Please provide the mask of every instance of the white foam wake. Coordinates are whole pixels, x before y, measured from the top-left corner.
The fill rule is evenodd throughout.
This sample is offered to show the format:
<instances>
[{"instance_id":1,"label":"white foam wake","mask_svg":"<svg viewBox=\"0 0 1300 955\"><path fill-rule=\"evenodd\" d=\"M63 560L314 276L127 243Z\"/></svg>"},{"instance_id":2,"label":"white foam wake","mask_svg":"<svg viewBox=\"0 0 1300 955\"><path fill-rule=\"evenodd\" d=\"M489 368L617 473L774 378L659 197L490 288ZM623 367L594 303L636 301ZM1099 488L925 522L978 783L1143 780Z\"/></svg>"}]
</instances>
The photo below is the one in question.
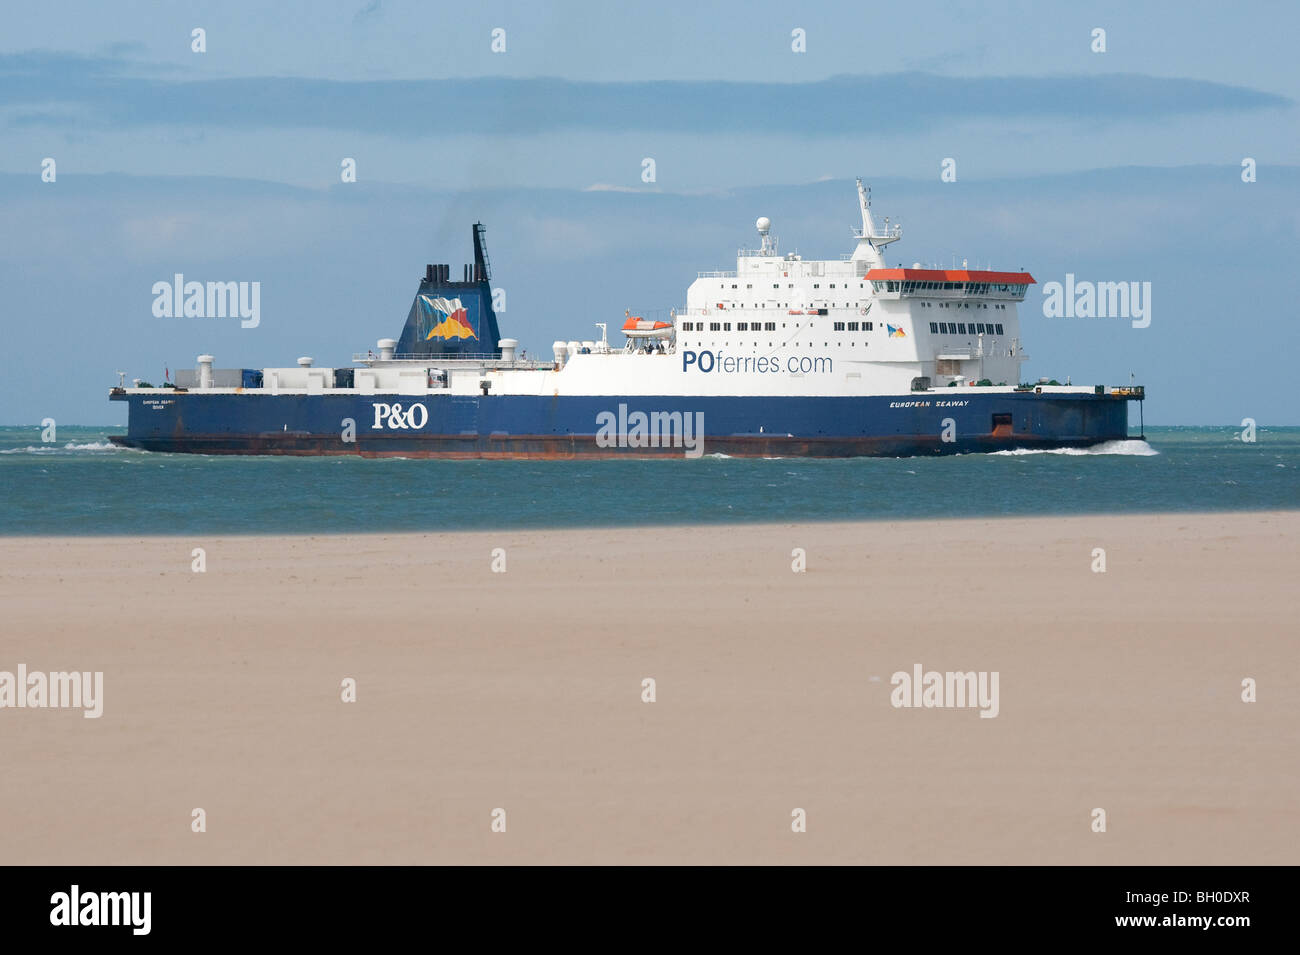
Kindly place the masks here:
<instances>
[{"instance_id":1,"label":"white foam wake","mask_svg":"<svg viewBox=\"0 0 1300 955\"><path fill-rule=\"evenodd\" d=\"M116 445L107 441L100 442L78 443L70 442L61 447L51 444L21 447L0 450L0 454L52 454L70 451L111 451L122 450Z\"/></svg>"},{"instance_id":2,"label":"white foam wake","mask_svg":"<svg viewBox=\"0 0 1300 955\"><path fill-rule=\"evenodd\" d=\"M1143 439L1127 439L1111 441L1084 448L1024 449L1016 449L990 452L995 455L1012 456L1047 454L1088 456L1102 455L1154 456L1160 454Z\"/></svg>"}]
</instances>

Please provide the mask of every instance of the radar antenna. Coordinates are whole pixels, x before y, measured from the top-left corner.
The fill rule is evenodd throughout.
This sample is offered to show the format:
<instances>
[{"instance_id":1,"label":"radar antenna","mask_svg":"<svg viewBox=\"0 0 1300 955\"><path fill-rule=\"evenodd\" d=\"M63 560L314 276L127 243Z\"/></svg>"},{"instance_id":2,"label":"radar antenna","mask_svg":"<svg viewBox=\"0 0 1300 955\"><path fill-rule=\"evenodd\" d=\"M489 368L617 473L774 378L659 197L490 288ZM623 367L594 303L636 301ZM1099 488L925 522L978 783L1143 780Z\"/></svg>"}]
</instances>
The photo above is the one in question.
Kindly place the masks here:
<instances>
[{"instance_id":1,"label":"radar antenna","mask_svg":"<svg viewBox=\"0 0 1300 955\"><path fill-rule=\"evenodd\" d=\"M859 238L867 241L873 249L878 250L891 243L900 240L902 233L902 226L896 223L891 226L887 217L885 230L878 232L870 209L870 196L869 187L864 185L863 180L859 177L857 183L862 221L862 228L860 232L855 231L855 235Z\"/></svg>"}]
</instances>

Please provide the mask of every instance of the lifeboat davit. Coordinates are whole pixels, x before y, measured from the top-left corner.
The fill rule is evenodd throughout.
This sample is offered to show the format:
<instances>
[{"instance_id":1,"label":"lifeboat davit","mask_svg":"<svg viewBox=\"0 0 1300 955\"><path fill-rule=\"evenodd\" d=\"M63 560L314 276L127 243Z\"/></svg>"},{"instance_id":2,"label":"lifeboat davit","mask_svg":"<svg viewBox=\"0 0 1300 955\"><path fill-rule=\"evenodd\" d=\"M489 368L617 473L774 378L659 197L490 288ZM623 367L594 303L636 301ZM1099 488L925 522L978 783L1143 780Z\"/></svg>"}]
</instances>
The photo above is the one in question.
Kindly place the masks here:
<instances>
[{"instance_id":1,"label":"lifeboat davit","mask_svg":"<svg viewBox=\"0 0 1300 955\"><path fill-rule=\"evenodd\" d=\"M671 337L674 327L672 323L645 319L641 317L628 315L622 329L625 336L629 338L644 339L665 339Z\"/></svg>"}]
</instances>

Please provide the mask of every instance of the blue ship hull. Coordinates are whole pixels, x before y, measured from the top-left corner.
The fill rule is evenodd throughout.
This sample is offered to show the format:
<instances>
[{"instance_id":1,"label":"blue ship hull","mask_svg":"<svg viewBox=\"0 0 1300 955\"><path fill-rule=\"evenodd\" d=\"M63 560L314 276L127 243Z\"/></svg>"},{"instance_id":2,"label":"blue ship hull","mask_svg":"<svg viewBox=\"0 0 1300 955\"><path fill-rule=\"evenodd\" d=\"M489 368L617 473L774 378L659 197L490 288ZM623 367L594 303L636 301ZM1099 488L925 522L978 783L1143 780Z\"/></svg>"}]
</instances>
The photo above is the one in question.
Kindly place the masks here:
<instances>
[{"instance_id":1,"label":"blue ship hull","mask_svg":"<svg viewBox=\"0 0 1300 955\"><path fill-rule=\"evenodd\" d=\"M349 455L454 458L681 457L682 446L640 447L598 440L599 415L674 412L703 415L702 453L738 456L898 456L992 451L1019 448L1083 447L1128 437L1128 402L1134 396L1016 392L966 392L953 388L948 392L860 397L507 396L315 394L307 395L172 392L149 395L117 393L111 398L129 403L128 434L111 438L118 445L152 451L219 454Z\"/></svg>"}]
</instances>

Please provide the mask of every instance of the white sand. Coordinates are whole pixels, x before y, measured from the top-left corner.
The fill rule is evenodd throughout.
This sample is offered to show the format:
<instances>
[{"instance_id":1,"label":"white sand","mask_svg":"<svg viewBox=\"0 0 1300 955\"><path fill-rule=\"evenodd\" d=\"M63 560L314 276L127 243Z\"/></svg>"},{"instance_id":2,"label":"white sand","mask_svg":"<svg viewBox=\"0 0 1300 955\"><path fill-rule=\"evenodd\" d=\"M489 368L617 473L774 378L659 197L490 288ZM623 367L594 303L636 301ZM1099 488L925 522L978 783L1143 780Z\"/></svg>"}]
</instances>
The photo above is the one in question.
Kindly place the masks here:
<instances>
[{"instance_id":1,"label":"white sand","mask_svg":"<svg viewBox=\"0 0 1300 955\"><path fill-rule=\"evenodd\" d=\"M104 671L104 716L54 709L0 709L0 859L8 863L489 863L493 862L1228 863L1300 863L1300 645L1297 641L1300 512L316 537L0 539L1 669ZM896 709L889 704L892 672L924 668L999 672L1000 715L982 720L974 709ZM807 573L790 572L792 548L807 549ZM1258 703L1240 701L1244 677L1258 680ZM191 572L191 548L206 548L207 573ZM358 702L340 702L340 681L357 680ZM506 549L507 573L491 573L491 550ZM807 833L791 833L793 808L807 810ZM1107 833L1090 831L1093 808L1107 810ZM657 680L657 703L640 701L644 677ZM507 832L489 831L495 807L507 810ZM1106 549L1107 573L1092 573L1093 548ZM207 811L207 832L191 832L193 808Z\"/></svg>"}]
</instances>

